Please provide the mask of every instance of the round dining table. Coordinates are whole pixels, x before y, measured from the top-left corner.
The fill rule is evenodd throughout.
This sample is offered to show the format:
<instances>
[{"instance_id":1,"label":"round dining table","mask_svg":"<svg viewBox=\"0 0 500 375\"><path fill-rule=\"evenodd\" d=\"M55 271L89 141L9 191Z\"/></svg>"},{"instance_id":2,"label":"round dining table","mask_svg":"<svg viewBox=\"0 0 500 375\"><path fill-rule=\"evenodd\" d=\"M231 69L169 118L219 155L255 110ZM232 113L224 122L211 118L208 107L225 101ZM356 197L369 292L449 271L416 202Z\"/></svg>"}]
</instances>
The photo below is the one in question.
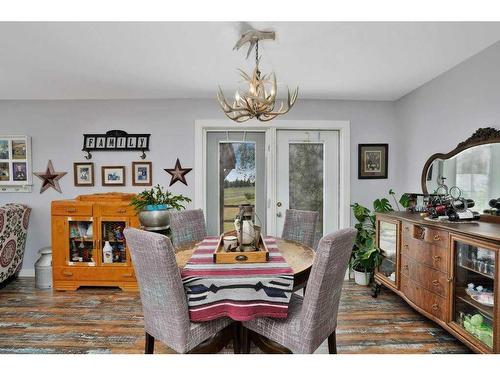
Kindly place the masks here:
<instances>
[{"instance_id":1,"label":"round dining table","mask_svg":"<svg viewBox=\"0 0 500 375\"><path fill-rule=\"evenodd\" d=\"M294 275L294 284L293 291L298 290L304 287L307 282L312 265L315 253L313 249L297 242L276 238L278 249L288 264L292 268ZM192 254L196 248L197 243L191 243L178 247L175 252L176 259L178 266L182 269L190 259Z\"/></svg>"},{"instance_id":2,"label":"round dining table","mask_svg":"<svg viewBox=\"0 0 500 375\"><path fill-rule=\"evenodd\" d=\"M314 259L315 251L311 248L297 242L276 238L278 249L294 273L294 280L293 291L300 290L306 286ZM193 353L210 353L219 352L228 344L232 337L231 331L224 330L193 350ZM251 339L261 350L267 353L285 353L289 352L287 349L258 335L254 334ZM184 268L196 248L197 243L189 243L176 248L175 255L179 269ZM236 322L231 329L237 329Z\"/></svg>"}]
</instances>

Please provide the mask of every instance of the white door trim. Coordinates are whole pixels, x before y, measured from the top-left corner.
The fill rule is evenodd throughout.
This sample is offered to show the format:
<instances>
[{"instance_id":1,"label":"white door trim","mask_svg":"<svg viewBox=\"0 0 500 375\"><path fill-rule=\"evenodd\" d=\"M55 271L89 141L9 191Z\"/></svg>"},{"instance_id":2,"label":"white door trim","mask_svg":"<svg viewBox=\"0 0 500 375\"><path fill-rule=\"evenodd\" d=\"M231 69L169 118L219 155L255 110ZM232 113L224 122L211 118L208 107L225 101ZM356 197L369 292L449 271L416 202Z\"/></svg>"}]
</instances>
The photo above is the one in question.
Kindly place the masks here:
<instances>
[{"instance_id":1,"label":"white door trim","mask_svg":"<svg viewBox=\"0 0 500 375\"><path fill-rule=\"evenodd\" d=\"M251 120L244 123L236 123L228 119L219 120L195 120L195 157L194 162L195 184L195 193L193 203L195 208L200 208L206 211L205 199L206 195L206 165L203 161L206 150L206 136L208 131L262 131L266 133L266 145L267 153L266 164L267 170L266 174L268 199L267 206L267 232L272 235L276 235L275 219L276 209L275 173L276 163L276 148L268 146L276 143L276 129L293 130L335 130L339 131L339 218L339 224L340 228L350 227L350 121L325 121L303 120L277 120L270 123L263 123L256 120Z\"/></svg>"}]
</instances>

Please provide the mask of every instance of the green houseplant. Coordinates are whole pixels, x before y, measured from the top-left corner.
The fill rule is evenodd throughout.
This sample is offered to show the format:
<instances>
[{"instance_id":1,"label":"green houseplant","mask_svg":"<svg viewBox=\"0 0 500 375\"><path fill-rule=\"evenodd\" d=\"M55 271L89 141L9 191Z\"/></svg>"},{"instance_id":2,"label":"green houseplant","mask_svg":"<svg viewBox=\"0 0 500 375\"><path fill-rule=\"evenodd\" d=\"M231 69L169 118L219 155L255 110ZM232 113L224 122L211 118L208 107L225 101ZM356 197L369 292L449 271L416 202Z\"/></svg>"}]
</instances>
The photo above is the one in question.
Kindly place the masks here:
<instances>
[{"instance_id":1,"label":"green houseplant","mask_svg":"<svg viewBox=\"0 0 500 375\"><path fill-rule=\"evenodd\" d=\"M363 285L369 285L374 271L378 266L382 259L380 249L377 248L375 243L376 225L375 213L380 213L394 211L393 207L388 198L378 198L373 203L373 211L357 203L351 205L354 216L357 222L354 227L358 230L353 249L353 254L351 260L351 268L353 269L356 283ZM388 192L394 201L398 211L403 207L407 207L409 203L408 195L404 194L397 201L395 192L392 189Z\"/></svg>"},{"instance_id":2,"label":"green houseplant","mask_svg":"<svg viewBox=\"0 0 500 375\"><path fill-rule=\"evenodd\" d=\"M168 210L172 209L176 210L180 210L185 208L184 204L191 202L191 199L182 195L175 195L162 187L159 184L154 187L138 194L132 198L130 205L134 207L139 216L139 220L144 228L150 230L163 230L168 228L168 219L169 221Z\"/></svg>"}]
</instances>

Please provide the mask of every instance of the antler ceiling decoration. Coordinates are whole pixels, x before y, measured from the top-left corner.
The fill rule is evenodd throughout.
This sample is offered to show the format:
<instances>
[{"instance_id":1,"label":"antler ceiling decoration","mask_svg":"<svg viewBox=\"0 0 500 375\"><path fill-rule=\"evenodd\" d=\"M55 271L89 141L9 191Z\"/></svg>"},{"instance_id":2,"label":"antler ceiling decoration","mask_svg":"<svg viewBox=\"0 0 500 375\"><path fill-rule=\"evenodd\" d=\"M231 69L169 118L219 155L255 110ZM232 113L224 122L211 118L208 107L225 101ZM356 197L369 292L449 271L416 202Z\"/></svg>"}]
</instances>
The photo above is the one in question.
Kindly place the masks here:
<instances>
[{"instance_id":1,"label":"antler ceiling decoration","mask_svg":"<svg viewBox=\"0 0 500 375\"><path fill-rule=\"evenodd\" d=\"M255 67L251 76L239 69L240 75L249 86L246 92L236 91L232 105L227 101L220 86L217 94L217 98L222 109L227 117L236 122L243 122L255 118L261 121L269 121L280 115L286 114L294 105L298 95L298 87L292 92L288 89L287 101L276 101L277 89L276 76L274 72L267 74L261 74L259 67L259 40L268 39L275 40L275 32L271 31L250 30L243 34L232 50L241 48L245 43L250 43L247 59L255 45Z\"/></svg>"}]
</instances>

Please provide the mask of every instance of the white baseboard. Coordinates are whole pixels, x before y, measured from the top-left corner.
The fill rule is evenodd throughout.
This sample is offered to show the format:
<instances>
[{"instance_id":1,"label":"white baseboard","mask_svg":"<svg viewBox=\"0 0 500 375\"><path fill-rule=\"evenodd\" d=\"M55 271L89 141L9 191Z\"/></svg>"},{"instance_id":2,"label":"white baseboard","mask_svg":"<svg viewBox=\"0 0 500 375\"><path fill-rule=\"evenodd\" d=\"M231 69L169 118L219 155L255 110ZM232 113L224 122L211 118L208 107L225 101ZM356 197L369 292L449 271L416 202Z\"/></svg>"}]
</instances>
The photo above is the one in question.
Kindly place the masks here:
<instances>
[{"instance_id":1,"label":"white baseboard","mask_svg":"<svg viewBox=\"0 0 500 375\"><path fill-rule=\"evenodd\" d=\"M21 269L20 274L19 272L19 277L35 277L35 270L33 269Z\"/></svg>"}]
</instances>

